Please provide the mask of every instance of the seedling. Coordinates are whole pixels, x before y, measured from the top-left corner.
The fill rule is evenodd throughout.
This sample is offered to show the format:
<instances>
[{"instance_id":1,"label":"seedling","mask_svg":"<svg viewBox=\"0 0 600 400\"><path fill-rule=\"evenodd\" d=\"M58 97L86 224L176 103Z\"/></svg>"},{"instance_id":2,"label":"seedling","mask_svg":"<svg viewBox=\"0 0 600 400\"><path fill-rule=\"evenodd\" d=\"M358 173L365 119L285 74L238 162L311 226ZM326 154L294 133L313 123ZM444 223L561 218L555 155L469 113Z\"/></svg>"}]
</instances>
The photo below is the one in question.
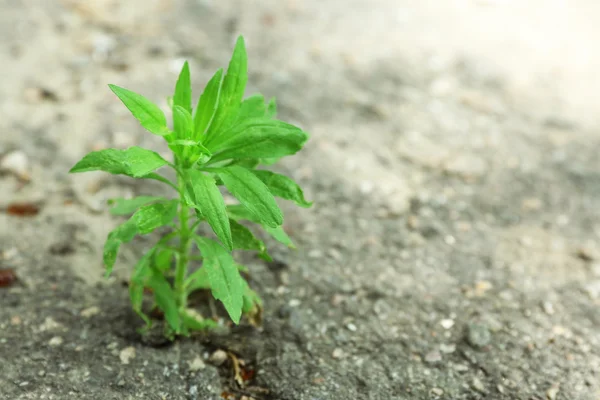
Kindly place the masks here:
<instances>
[{"instance_id":1,"label":"seedling","mask_svg":"<svg viewBox=\"0 0 600 400\"><path fill-rule=\"evenodd\" d=\"M231 252L236 249L256 251L262 259L271 260L265 246L242 221L259 224L276 240L293 248L292 241L282 228L283 216L273 196L293 201L299 206L310 207L298 185L288 177L256 167L260 165L270 165L282 157L294 154L302 148L309 136L299 128L276 119L276 104L273 98L267 104L261 94L243 99L247 78L247 56L243 38L239 37L226 73L220 68L209 81L193 111L189 63L184 64L169 102L173 117L173 129L169 128L163 111L145 97L115 85L108 86L146 130L163 138L173 154L173 162L168 161L156 152L138 147L131 147L125 150L107 149L89 153L71 169L71 173L99 170L140 179L152 179L163 183L175 190L178 196L172 199L150 196L112 200L112 215L133 215L109 234L104 247L103 257L107 277L112 272L121 244L129 242L137 235L146 235L161 227L167 227L171 230L142 256L132 272L129 289L133 310L146 322L146 328L151 327L151 319L142 309L144 290L149 288L153 295L154 305L164 313L168 336L187 335L192 331L213 327L216 323L188 307L188 296L198 289L210 289L214 298L222 302L232 321L238 325L243 313L252 321L260 320L262 301L239 273L248 269L235 262ZM204 237L198 234L199 224L207 222L217 238ZM240 204L226 205L220 186L228 190ZM163 167L171 167L175 172L175 182L155 171ZM190 264L194 261L201 261L201 267L193 269Z\"/></svg>"}]
</instances>

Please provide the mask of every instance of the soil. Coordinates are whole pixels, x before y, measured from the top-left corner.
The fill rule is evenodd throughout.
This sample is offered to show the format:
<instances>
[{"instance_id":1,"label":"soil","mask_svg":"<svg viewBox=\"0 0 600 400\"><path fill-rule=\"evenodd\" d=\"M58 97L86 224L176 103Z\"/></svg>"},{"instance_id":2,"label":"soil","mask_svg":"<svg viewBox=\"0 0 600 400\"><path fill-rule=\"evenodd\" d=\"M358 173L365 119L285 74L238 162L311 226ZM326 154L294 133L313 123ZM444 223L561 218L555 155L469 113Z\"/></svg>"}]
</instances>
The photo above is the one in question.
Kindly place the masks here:
<instances>
[{"instance_id":1,"label":"soil","mask_svg":"<svg viewBox=\"0 0 600 400\"><path fill-rule=\"evenodd\" d=\"M467 1L456 2L388 0L151 1L67 0L53 2L0 0L0 155L5 169L0 178L0 399L288 399L292 400L381 399L599 399L600 395L600 164L598 53L592 52L600 36L598 2L531 1L527 2ZM276 167L298 180L316 206L307 210L282 203L286 216L285 227L298 245L296 252L269 242L277 262L270 264L241 254L251 269L251 284L265 299L265 317L261 330L246 325L169 344L143 341L135 330L141 323L129 309L125 280L133 262L159 235L140 238L123 248L115 276L104 280L100 254L106 234L120 221L105 210L108 197L165 192L159 185L98 173L68 176L68 169L91 149L139 145L167 152L159 139L141 130L106 86L110 82L137 91L165 105L183 59L190 60L197 93L215 69L226 65L235 37L242 32L248 41L250 74L248 94L258 91L278 98L281 118L303 126L312 136L305 150ZM226 353L224 363L221 349L242 360L243 387L235 383L233 358Z\"/></svg>"}]
</instances>

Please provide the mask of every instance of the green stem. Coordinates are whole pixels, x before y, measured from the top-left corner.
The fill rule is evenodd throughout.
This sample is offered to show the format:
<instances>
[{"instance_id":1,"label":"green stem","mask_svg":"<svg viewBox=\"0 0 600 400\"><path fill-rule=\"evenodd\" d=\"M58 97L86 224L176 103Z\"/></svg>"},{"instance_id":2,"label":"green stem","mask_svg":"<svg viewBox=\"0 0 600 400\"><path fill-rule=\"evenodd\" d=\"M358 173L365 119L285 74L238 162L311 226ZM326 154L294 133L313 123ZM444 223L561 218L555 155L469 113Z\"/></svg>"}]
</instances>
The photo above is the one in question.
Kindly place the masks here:
<instances>
[{"instance_id":1,"label":"green stem","mask_svg":"<svg viewBox=\"0 0 600 400\"><path fill-rule=\"evenodd\" d=\"M184 284L187 273L187 266L189 258L191 240L192 236L189 226L189 208L183 201L180 202L179 217L179 229L180 239L179 256L177 260L176 268L175 283L174 287L177 298L177 304L180 309L186 309L187 298ZM185 188L184 174L178 174L179 197L183 200Z\"/></svg>"}]
</instances>

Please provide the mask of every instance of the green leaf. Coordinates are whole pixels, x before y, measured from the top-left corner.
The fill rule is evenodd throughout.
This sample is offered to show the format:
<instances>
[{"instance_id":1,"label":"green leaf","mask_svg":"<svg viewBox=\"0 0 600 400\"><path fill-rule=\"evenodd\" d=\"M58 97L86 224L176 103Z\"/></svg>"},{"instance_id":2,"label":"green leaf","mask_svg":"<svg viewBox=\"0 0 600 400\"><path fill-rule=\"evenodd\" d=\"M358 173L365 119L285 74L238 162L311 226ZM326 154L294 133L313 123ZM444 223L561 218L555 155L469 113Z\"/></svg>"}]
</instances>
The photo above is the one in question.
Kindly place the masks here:
<instances>
[{"instance_id":1,"label":"green leaf","mask_svg":"<svg viewBox=\"0 0 600 400\"><path fill-rule=\"evenodd\" d=\"M134 146L124 150L112 149L108 149L92 152L88 154L73 167L71 168L70 173L76 173L99 170L115 174L122 174L138 178L142 178L150 174L155 170L170 163L165 160L157 153L153 151Z\"/></svg>"},{"instance_id":2,"label":"green leaf","mask_svg":"<svg viewBox=\"0 0 600 400\"><path fill-rule=\"evenodd\" d=\"M294 154L301 149L308 138L307 134L299 128L281 121L263 118L258 119L250 119L234 125L211 141L205 141L205 146L213 152L211 163L228 159L249 158L274 158Z\"/></svg>"},{"instance_id":3,"label":"green leaf","mask_svg":"<svg viewBox=\"0 0 600 400\"><path fill-rule=\"evenodd\" d=\"M178 204L178 200L169 200L171 201L166 201L143 206L132 216L132 220L134 220L137 226L137 229L140 234L147 234L162 226L168 225L176 216Z\"/></svg>"},{"instance_id":4,"label":"green leaf","mask_svg":"<svg viewBox=\"0 0 600 400\"><path fill-rule=\"evenodd\" d=\"M162 248L164 249L157 250L154 262L156 269L164 273L169 271L171 269L173 257L178 254L170 248Z\"/></svg>"},{"instance_id":5,"label":"green leaf","mask_svg":"<svg viewBox=\"0 0 600 400\"><path fill-rule=\"evenodd\" d=\"M150 318L142 311L144 290L148 276L150 276L151 272L150 268L151 264L151 260L154 255L156 248L154 247L143 255L136 265L132 274L129 285L129 294L132 308L144 321L148 328L151 324Z\"/></svg>"},{"instance_id":6,"label":"green leaf","mask_svg":"<svg viewBox=\"0 0 600 400\"><path fill-rule=\"evenodd\" d=\"M135 221L131 218L110 232L105 243L103 253L103 259L106 269L106 276L108 277L112 271L116 260L119 249L121 244L132 240L138 232L137 225Z\"/></svg>"},{"instance_id":7,"label":"green leaf","mask_svg":"<svg viewBox=\"0 0 600 400\"><path fill-rule=\"evenodd\" d=\"M191 193L190 195L194 202L193 207L197 209L207 221L219 239L230 252L233 248L232 234L224 200L213 178L197 170L188 170L188 186Z\"/></svg>"},{"instance_id":8,"label":"green leaf","mask_svg":"<svg viewBox=\"0 0 600 400\"><path fill-rule=\"evenodd\" d=\"M147 282L148 286L153 290L155 301L157 305L164 313L165 319L170 327L177 333L179 333L181 328L181 322L176 301L176 297L175 293L163 275L163 274L158 271L153 271Z\"/></svg>"},{"instance_id":9,"label":"green leaf","mask_svg":"<svg viewBox=\"0 0 600 400\"><path fill-rule=\"evenodd\" d=\"M173 105L173 111L174 127L176 134L177 138L184 139L190 139L192 136L193 128L193 124L192 117L189 111L178 105Z\"/></svg>"},{"instance_id":10,"label":"green leaf","mask_svg":"<svg viewBox=\"0 0 600 400\"><path fill-rule=\"evenodd\" d=\"M234 220L230 218L230 224L232 233L233 243L233 249L250 250L254 250L259 252L262 257L268 261L272 261L272 259L269 255L267 251L266 247L262 241L256 238L248 228Z\"/></svg>"},{"instance_id":11,"label":"green leaf","mask_svg":"<svg viewBox=\"0 0 600 400\"><path fill-rule=\"evenodd\" d=\"M178 189L171 181L164 177L156 173L150 173L140 178L145 179L150 179L158 181L166 184L177 191Z\"/></svg>"},{"instance_id":12,"label":"green leaf","mask_svg":"<svg viewBox=\"0 0 600 400\"><path fill-rule=\"evenodd\" d=\"M248 77L247 74L247 57L244 40L241 35L237 40L223 83L222 89L219 97L218 106L215 116L207 133L207 138L209 138L220 135L220 131L226 120L234 118L243 98L244 92Z\"/></svg>"},{"instance_id":13,"label":"green leaf","mask_svg":"<svg viewBox=\"0 0 600 400\"><path fill-rule=\"evenodd\" d=\"M271 119L276 118L277 114L277 110L276 99L274 96L273 98L271 98L267 106L265 117Z\"/></svg>"},{"instance_id":14,"label":"green leaf","mask_svg":"<svg viewBox=\"0 0 600 400\"><path fill-rule=\"evenodd\" d=\"M288 200L294 201L299 206L307 208L312 206L312 202L306 201L302 189L289 177L266 170L253 170L252 172L268 187L270 192L275 196Z\"/></svg>"},{"instance_id":15,"label":"green leaf","mask_svg":"<svg viewBox=\"0 0 600 400\"><path fill-rule=\"evenodd\" d=\"M157 201L164 200L165 199L161 197L149 196L140 196L129 199L120 198L112 199L108 201L109 205L113 206L110 210L111 215L126 215L131 214L137 210L140 206L145 205L149 203Z\"/></svg>"},{"instance_id":16,"label":"green leaf","mask_svg":"<svg viewBox=\"0 0 600 400\"><path fill-rule=\"evenodd\" d=\"M210 289L210 284L207 271L206 269L201 267L188 276L185 282L186 293L189 294L197 290L204 289Z\"/></svg>"},{"instance_id":17,"label":"green leaf","mask_svg":"<svg viewBox=\"0 0 600 400\"><path fill-rule=\"evenodd\" d=\"M266 106L263 95L257 94L249 97L242 102L240 108L236 117L236 122L238 123L244 120L254 118L261 118L265 116L266 110Z\"/></svg>"},{"instance_id":18,"label":"green leaf","mask_svg":"<svg viewBox=\"0 0 600 400\"><path fill-rule=\"evenodd\" d=\"M227 205L227 211L230 218L236 220L236 221L245 220L259 224L261 224L259 220L248 211L244 206L240 205ZM266 232L270 235L276 240L285 245L291 248L296 248L292 241L281 226L274 228L268 226L262 225Z\"/></svg>"},{"instance_id":19,"label":"green leaf","mask_svg":"<svg viewBox=\"0 0 600 400\"><path fill-rule=\"evenodd\" d=\"M274 239L287 246L291 248L295 248L295 246L293 242L281 226L273 228L268 226L264 226L265 231L271 235Z\"/></svg>"},{"instance_id":20,"label":"green leaf","mask_svg":"<svg viewBox=\"0 0 600 400\"><path fill-rule=\"evenodd\" d=\"M160 108L144 97L129 90L113 85L109 85L110 88L131 112L134 117L138 120L143 127L152 133L160 136L164 136L170 133L169 129L167 128L165 115Z\"/></svg>"},{"instance_id":21,"label":"green leaf","mask_svg":"<svg viewBox=\"0 0 600 400\"><path fill-rule=\"evenodd\" d=\"M213 76L207 84L202 94L199 99L194 116L194 139L199 140L206 132L209 127L218 107L219 96L221 91L223 76L223 69L219 69Z\"/></svg>"},{"instance_id":22,"label":"green leaf","mask_svg":"<svg viewBox=\"0 0 600 400\"><path fill-rule=\"evenodd\" d=\"M197 236L195 239L197 245L204 259L202 268L206 269L212 293L214 298L222 302L234 323L238 324L240 319L242 310L244 289L243 282L235 263L230 253L228 252L215 241Z\"/></svg>"},{"instance_id":23,"label":"green leaf","mask_svg":"<svg viewBox=\"0 0 600 400\"><path fill-rule=\"evenodd\" d=\"M262 224L272 227L276 227L283 224L283 215L276 202L266 185L251 172L243 167L235 166L217 169L217 173L227 188L248 210Z\"/></svg>"},{"instance_id":24,"label":"green leaf","mask_svg":"<svg viewBox=\"0 0 600 400\"><path fill-rule=\"evenodd\" d=\"M181 107L191 115L192 110L191 97L192 99L191 81L189 67L187 60L183 66L177 81L173 98L173 105Z\"/></svg>"}]
</instances>

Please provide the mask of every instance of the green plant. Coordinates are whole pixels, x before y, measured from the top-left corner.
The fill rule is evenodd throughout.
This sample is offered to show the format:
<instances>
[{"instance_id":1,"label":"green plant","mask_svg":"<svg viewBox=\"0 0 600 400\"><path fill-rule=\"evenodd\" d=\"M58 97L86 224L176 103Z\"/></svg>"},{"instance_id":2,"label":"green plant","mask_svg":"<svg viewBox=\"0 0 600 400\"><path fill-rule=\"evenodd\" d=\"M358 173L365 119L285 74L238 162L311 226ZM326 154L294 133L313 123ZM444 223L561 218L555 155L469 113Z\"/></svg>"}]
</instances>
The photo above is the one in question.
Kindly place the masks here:
<instances>
[{"instance_id":1,"label":"green plant","mask_svg":"<svg viewBox=\"0 0 600 400\"><path fill-rule=\"evenodd\" d=\"M311 207L299 186L288 177L265 170L255 169L261 164L268 165L301 149L308 137L301 129L276 119L275 98L266 103L262 95L256 95L243 99L247 78L247 57L243 38L239 37L226 73L220 68L207 84L193 112L189 65L185 63L177 81L173 97L168 100L173 116L173 130L168 128L165 116L160 108L141 95L110 84L111 89L146 130L164 138L173 154L173 162L168 161L155 152L138 147L131 147L125 150L107 149L89 153L69 171L73 173L97 170L143 179L153 179L168 185L178 193L177 199L149 196L113 200L111 212L115 215L133 215L109 234L104 247L103 257L107 276L111 273L121 244L131 241L135 236L148 234L160 227L171 228L137 263L131 277L129 289L132 307L149 328L152 320L142 310L145 287L153 293L154 305L164 313L168 336L185 335L194 330L210 328L216 324L188 307L188 296L198 289L210 289L214 298L222 302L231 319L238 324L243 313L253 320L259 320L263 303L239 272L247 272L245 267L235 262L232 256L233 249L254 250L264 259L271 260L265 246L242 221L256 223L275 239L291 247L293 243L282 228L283 216L273 196L293 201L301 207ZM200 236L197 231L201 222L207 222L218 240ZM224 186L240 203L235 205L227 205L218 186ZM155 171L166 166L175 170L176 183ZM200 260L202 266L191 271L190 262Z\"/></svg>"}]
</instances>

